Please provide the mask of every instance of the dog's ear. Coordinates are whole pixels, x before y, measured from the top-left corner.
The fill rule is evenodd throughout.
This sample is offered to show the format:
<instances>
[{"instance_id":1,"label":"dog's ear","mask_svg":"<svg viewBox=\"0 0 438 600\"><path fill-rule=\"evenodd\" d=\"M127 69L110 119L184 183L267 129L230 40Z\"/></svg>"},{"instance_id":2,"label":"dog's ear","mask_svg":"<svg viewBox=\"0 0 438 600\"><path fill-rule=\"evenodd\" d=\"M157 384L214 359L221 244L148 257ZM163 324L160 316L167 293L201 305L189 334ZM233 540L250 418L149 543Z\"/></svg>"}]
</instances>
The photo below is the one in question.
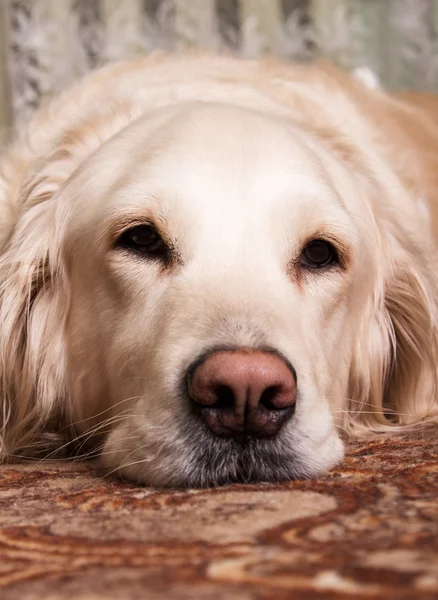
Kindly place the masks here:
<instances>
[{"instance_id":1,"label":"dog's ear","mask_svg":"<svg viewBox=\"0 0 438 600\"><path fill-rule=\"evenodd\" d=\"M376 293L364 316L354 354L350 385L350 415L348 428L358 434L366 434L375 431L393 430L397 427L410 425L438 416L437 382L438 332L438 295L431 268L421 264L417 253L410 253L405 249L403 258L394 265L382 286L382 294Z\"/></svg>"},{"instance_id":2,"label":"dog's ear","mask_svg":"<svg viewBox=\"0 0 438 600\"><path fill-rule=\"evenodd\" d=\"M438 297L435 283L431 278L432 269L428 272L424 270L424 265L417 264L413 261L407 261L394 272L393 276L387 283L385 295L385 307L388 314L392 344L392 350L385 383L384 396L384 406L389 418L402 425L409 425L438 414L437 381L438 367L437 363L438 353Z\"/></svg>"},{"instance_id":3,"label":"dog's ear","mask_svg":"<svg viewBox=\"0 0 438 600\"><path fill-rule=\"evenodd\" d=\"M0 257L0 457L5 458L12 455L34 454L51 442L50 426L54 426L65 400L65 369L63 332L68 299L68 295L63 283L64 279L53 228L53 220L49 212L47 202L42 201L30 207L20 218Z\"/></svg>"}]
</instances>

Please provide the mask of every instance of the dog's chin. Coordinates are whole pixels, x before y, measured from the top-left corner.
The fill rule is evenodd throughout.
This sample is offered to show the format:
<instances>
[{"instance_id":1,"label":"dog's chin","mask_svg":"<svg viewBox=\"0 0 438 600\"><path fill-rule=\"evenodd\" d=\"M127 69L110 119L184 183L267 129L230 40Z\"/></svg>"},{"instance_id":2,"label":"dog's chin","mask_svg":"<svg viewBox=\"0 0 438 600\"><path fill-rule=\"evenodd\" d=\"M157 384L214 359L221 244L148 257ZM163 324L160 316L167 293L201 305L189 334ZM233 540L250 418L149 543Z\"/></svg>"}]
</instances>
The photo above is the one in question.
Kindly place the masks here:
<instances>
[{"instance_id":1,"label":"dog's chin","mask_svg":"<svg viewBox=\"0 0 438 600\"><path fill-rule=\"evenodd\" d=\"M220 486L236 483L254 483L287 481L297 478L305 477L306 473L298 466L293 456L287 456L274 449L271 442L251 438L243 441L239 441L224 439L210 440L195 450L185 449L182 456L170 456L167 460L163 457L157 461L155 465L146 458L143 468L128 467L121 466L118 470L119 476L140 483L168 487L180 487L199 488ZM173 462L173 469L169 468Z\"/></svg>"},{"instance_id":2,"label":"dog's chin","mask_svg":"<svg viewBox=\"0 0 438 600\"><path fill-rule=\"evenodd\" d=\"M203 444L191 453L192 457L187 463L181 474L182 478L176 483L183 486L201 488L199 487L220 486L235 483L253 483L286 481L305 476L296 459L293 455L287 454L273 441L248 437L238 440L222 438L211 438L207 438Z\"/></svg>"},{"instance_id":3,"label":"dog's chin","mask_svg":"<svg viewBox=\"0 0 438 600\"><path fill-rule=\"evenodd\" d=\"M238 440L216 437L205 431L198 431L191 436L190 430L169 446L141 445L137 452L134 448L117 451L116 437L110 436L103 458L103 463L122 478L151 486L170 487L199 488L221 486L236 483L263 483L282 482L312 477L330 468L342 458L342 444L336 435L329 445L336 450L330 461L322 454L318 465L298 455L287 441L286 436L279 435L274 439L244 437Z\"/></svg>"}]
</instances>

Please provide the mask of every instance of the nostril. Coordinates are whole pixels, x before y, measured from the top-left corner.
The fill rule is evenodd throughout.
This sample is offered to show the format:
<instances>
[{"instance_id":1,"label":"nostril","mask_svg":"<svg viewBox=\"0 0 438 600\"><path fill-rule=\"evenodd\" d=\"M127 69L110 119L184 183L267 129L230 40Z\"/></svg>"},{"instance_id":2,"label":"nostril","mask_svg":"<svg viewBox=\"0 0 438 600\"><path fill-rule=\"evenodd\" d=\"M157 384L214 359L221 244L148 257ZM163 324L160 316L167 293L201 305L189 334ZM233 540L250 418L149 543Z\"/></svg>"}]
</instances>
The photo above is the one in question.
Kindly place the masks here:
<instances>
[{"instance_id":1,"label":"nostril","mask_svg":"<svg viewBox=\"0 0 438 600\"><path fill-rule=\"evenodd\" d=\"M269 410L273 411L282 410L282 407L277 407L274 402L274 399L280 394L282 389L280 385L272 385L265 389L262 394L260 398L260 405Z\"/></svg>"},{"instance_id":2,"label":"nostril","mask_svg":"<svg viewBox=\"0 0 438 600\"><path fill-rule=\"evenodd\" d=\"M215 386L214 393L215 391L216 401L209 407L212 408L222 410L227 410L234 409L235 403L235 396L232 388L224 384L220 384Z\"/></svg>"}]
</instances>

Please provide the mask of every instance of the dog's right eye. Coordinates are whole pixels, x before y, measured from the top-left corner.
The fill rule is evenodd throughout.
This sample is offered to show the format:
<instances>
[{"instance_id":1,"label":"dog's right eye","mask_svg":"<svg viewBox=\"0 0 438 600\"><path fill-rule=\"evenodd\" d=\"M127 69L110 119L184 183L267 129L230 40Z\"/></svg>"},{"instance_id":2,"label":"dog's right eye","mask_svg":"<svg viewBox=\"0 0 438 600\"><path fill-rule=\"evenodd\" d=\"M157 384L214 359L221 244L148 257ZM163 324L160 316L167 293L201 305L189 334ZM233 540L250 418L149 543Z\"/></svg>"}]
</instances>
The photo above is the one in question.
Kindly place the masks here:
<instances>
[{"instance_id":1,"label":"dog's right eye","mask_svg":"<svg viewBox=\"0 0 438 600\"><path fill-rule=\"evenodd\" d=\"M167 248L165 243L157 231L152 225L145 224L143 225L138 225L129 229L122 233L116 243L116 246L134 251L138 253L156 256L161 256L165 254Z\"/></svg>"}]
</instances>

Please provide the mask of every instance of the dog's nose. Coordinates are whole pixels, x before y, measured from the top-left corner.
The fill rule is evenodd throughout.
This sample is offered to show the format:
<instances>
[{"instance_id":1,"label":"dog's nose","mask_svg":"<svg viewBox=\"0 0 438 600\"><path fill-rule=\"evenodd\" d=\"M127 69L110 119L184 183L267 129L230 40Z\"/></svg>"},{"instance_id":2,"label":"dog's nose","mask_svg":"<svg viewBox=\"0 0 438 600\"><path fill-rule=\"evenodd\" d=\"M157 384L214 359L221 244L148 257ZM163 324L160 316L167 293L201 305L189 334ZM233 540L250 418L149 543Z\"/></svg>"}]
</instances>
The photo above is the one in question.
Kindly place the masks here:
<instances>
[{"instance_id":1,"label":"dog's nose","mask_svg":"<svg viewBox=\"0 0 438 600\"><path fill-rule=\"evenodd\" d=\"M211 354L197 366L189 370L188 385L189 395L198 414L212 432L220 436L241 438L246 436L263 437L274 436L293 412L296 398L296 377L292 367L288 366L284 360L275 354L244 349L233 351L217 351Z\"/></svg>"}]
</instances>

